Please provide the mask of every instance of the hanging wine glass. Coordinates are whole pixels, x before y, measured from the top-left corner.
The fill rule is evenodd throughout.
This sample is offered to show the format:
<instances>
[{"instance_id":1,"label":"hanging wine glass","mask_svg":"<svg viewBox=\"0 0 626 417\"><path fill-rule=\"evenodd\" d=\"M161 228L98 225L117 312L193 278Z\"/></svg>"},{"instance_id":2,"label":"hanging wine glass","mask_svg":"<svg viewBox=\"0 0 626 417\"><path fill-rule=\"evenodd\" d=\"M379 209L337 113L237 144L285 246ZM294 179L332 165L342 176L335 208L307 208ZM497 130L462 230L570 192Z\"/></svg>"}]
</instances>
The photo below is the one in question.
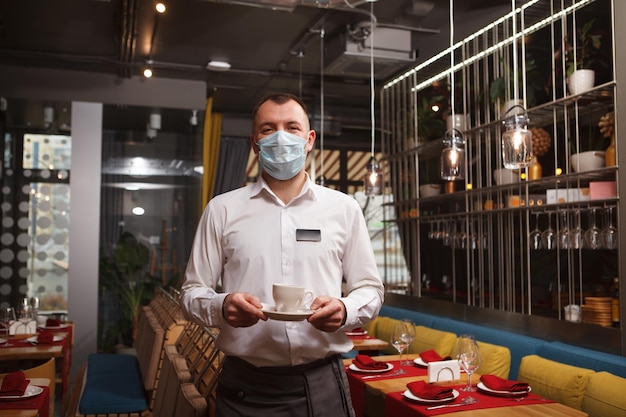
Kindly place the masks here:
<instances>
[{"instance_id":1,"label":"hanging wine glass","mask_svg":"<svg viewBox=\"0 0 626 417\"><path fill-rule=\"evenodd\" d=\"M601 230L596 225L596 208L593 208L589 213L589 227L584 233L584 247L587 249L591 249L595 250L601 248Z\"/></svg>"},{"instance_id":2,"label":"hanging wine glass","mask_svg":"<svg viewBox=\"0 0 626 417\"><path fill-rule=\"evenodd\" d=\"M562 211L560 214L560 220L558 232L557 243L558 248L564 250L569 248L569 233L568 216L566 211Z\"/></svg>"},{"instance_id":3,"label":"hanging wine glass","mask_svg":"<svg viewBox=\"0 0 626 417\"><path fill-rule=\"evenodd\" d=\"M552 229L551 220L551 215L552 214L548 213L548 228L543 231L541 236L542 248L550 250L555 249L555 244L556 242L554 229Z\"/></svg>"},{"instance_id":4,"label":"hanging wine glass","mask_svg":"<svg viewBox=\"0 0 626 417\"><path fill-rule=\"evenodd\" d=\"M584 233L580 223L580 210L576 210L574 217L574 226L569 232L569 247L573 249L583 249L583 235Z\"/></svg>"},{"instance_id":5,"label":"hanging wine glass","mask_svg":"<svg viewBox=\"0 0 626 417\"><path fill-rule=\"evenodd\" d=\"M542 248L542 236L541 238L542 233L539 227L539 211L535 215L535 227L529 234L529 243L532 250L538 250Z\"/></svg>"},{"instance_id":6,"label":"hanging wine glass","mask_svg":"<svg viewBox=\"0 0 626 417\"><path fill-rule=\"evenodd\" d=\"M613 226L613 220L612 207L609 207L606 214L606 227L601 231L602 244L603 248L611 250L617 249L618 245L618 233L617 228Z\"/></svg>"}]
</instances>

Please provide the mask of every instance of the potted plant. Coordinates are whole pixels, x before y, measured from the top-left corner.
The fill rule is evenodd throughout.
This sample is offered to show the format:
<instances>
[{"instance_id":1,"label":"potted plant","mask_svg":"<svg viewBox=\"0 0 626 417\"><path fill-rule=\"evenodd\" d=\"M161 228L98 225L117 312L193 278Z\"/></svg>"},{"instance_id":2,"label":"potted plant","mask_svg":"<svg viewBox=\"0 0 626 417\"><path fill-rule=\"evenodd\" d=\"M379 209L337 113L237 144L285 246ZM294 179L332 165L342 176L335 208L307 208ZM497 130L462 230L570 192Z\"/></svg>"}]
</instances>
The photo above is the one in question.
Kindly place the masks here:
<instances>
[{"instance_id":1,"label":"potted plant","mask_svg":"<svg viewBox=\"0 0 626 417\"><path fill-rule=\"evenodd\" d=\"M569 92L574 95L582 93L591 89L595 84L595 72L597 68L606 66L606 60L602 48L603 31L593 29L596 19L591 19L581 27L575 29L576 39L575 45L571 34L567 35L564 41L565 50L566 76L567 84Z\"/></svg>"},{"instance_id":2,"label":"potted plant","mask_svg":"<svg viewBox=\"0 0 626 417\"><path fill-rule=\"evenodd\" d=\"M125 346L132 346L136 337L140 308L149 302L160 282L159 278L151 275L146 271L150 258L150 252L148 247L138 241L134 235L128 232L123 232L115 246L110 257L106 256L101 256L99 273L101 297L107 295L118 303L121 315L112 329L107 329L113 339L120 339Z\"/></svg>"},{"instance_id":3,"label":"potted plant","mask_svg":"<svg viewBox=\"0 0 626 417\"><path fill-rule=\"evenodd\" d=\"M490 83L489 90L490 99L492 103L499 103L501 107L501 117L514 105L513 99L506 101L507 90L513 96L515 77L512 66L501 60L504 75L495 79ZM526 78L526 98L528 107L532 107L537 104L538 96L538 92L544 88L539 81L539 74L538 67L533 57L527 56L525 63L525 73L521 71L521 64L519 67L518 80L519 96L520 100L523 95L522 89L522 83L524 74ZM507 78L509 82L507 88Z\"/></svg>"}]
</instances>

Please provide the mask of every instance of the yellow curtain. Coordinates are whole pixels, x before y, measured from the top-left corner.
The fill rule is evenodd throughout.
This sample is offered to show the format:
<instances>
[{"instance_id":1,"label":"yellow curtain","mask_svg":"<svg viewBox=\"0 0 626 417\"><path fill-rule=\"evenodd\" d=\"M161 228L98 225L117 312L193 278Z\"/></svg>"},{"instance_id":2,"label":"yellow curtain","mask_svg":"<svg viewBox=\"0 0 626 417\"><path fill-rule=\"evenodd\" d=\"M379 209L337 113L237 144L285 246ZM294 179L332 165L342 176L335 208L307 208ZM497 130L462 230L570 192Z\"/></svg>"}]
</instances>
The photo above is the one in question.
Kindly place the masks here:
<instances>
[{"instance_id":1,"label":"yellow curtain","mask_svg":"<svg viewBox=\"0 0 626 417\"><path fill-rule=\"evenodd\" d=\"M218 160L222 119L222 114L217 113L215 114L212 113L212 98L208 98L206 104L203 134L203 172L201 212L212 197L213 197Z\"/></svg>"}]
</instances>

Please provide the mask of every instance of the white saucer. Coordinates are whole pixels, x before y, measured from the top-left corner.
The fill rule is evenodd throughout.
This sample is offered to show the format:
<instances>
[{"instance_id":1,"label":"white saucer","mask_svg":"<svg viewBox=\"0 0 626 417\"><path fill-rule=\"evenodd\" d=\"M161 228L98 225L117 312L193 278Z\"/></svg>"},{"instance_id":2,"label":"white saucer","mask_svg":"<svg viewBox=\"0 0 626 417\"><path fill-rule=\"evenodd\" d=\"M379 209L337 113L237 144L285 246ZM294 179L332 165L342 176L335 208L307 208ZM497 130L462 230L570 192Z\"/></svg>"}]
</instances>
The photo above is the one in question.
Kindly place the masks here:
<instances>
[{"instance_id":1,"label":"white saucer","mask_svg":"<svg viewBox=\"0 0 626 417\"><path fill-rule=\"evenodd\" d=\"M19 400L28 398L33 397L42 393L44 388L29 384L26 389L23 396L0 396L0 399L5 400Z\"/></svg>"},{"instance_id":2,"label":"white saucer","mask_svg":"<svg viewBox=\"0 0 626 417\"><path fill-rule=\"evenodd\" d=\"M24 339L25 341L33 343L38 343L37 336L33 336L25 339ZM54 335L53 338L52 342L58 342L63 340L64 338L64 336L58 335Z\"/></svg>"},{"instance_id":3,"label":"white saucer","mask_svg":"<svg viewBox=\"0 0 626 417\"><path fill-rule=\"evenodd\" d=\"M510 391L494 390L489 388L481 382L478 382L477 387L479 389L487 393L494 395L507 396L507 397L512 396L524 396L528 394L531 390L531 386L530 388L529 386L527 391Z\"/></svg>"},{"instance_id":4,"label":"white saucer","mask_svg":"<svg viewBox=\"0 0 626 417\"><path fill-rule=\"evenodd\" d=\"M386 369L363 369L358 367L354 364L349 364L349 369L355 372L366 373L382 373L387 372L393 369L394 365L390 363L386 363L387 367Z\"/></svg>"},{"instance_id":5,"label":"white saucer","mask_svg":"<svg viewBox=\"0 0 626 417\"><path fill-rule=\"evenodd\" d=\"M360 336L367 335L368 333L368 331L366 330L362 331L347 331L344 333L348 336Z\"/></svg>"},{"instance_id":6,"label":"white saucer","mask_svg":"<svg viewBox=\"0 0 626 417\"><path fill-rule=\"evenodd\" d=\"M459 396L459 392L453 389L451 397L443 399L434 399L436 400L422 398L415 395L408 389L403 392L403 396L408 399L412 401L423 403L433 404L440 403L444 403L452 401Z\"/></svg>"},{"instance_id":7,"label":"white saucer","mask_svg":"<svg viewBox=\"0 0 626 417\"><path fill-rule=\"evenodd\" d=\"M262 310L270 319L282 321L300 321L304 320L310 316L315 312L309 309L301 309L297 311L293 312L280 312L276 311L275 306L263 304Z\"/></svg>"},{"instance_id":8,"label":"white saucer","mask_svg":"<svg viewBox=\"0 0 626 417\"><path fill-rule=\"evenodd\" d=\"M0 338L0 344L3 344L8 342L8 339L4 338Z\"/></svg>"}]
</instances>

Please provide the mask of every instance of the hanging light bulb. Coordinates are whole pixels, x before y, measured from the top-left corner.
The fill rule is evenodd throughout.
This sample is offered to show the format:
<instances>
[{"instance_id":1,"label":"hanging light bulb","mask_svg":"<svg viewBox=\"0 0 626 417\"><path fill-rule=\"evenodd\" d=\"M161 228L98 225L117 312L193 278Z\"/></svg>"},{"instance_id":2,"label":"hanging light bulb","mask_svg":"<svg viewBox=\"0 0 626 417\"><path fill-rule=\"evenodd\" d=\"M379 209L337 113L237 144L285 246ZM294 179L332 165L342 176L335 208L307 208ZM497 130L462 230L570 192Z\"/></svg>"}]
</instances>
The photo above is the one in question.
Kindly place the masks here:
<instances>
[{"instance_id":1,"label":"hanging light bulb","mask_svg":"<svg viewBox=\"0 0 626 417\"><path fill-rule=\"evenodd\" d=\"M440 164L441 168L441 179L448 181L462 180L465 176L465 140L462 133L458 129L453 129L446 132L444 139L444 145L446 146L443 150L441 154Z\"/></svg>"},{"instance_id":2,"label":"hanging light bulb","mask_svg":"<svg viewBox=\"0 0 626 417\"><path fill-rule=\"evenodd\" d=\"M383 195L383 176L378 162L375 156L375 112L374 114L375 102L374 75L374 57L373 53L374 43L374 29L375 25L373 9L374 9L373 1L370 5L370 31L369 36L371 36L370 43L370 78L371 106L370 110L371 114L371 155L364 178L364 194L367 196Z\"/></svg>"},{"instance_id":3,"label":"hanging light bulb","mask_svg":"<svg viewBox=\"0 0 626 417\"><path fill-rule=\"evenodd\" d=\"M454 128L455 123L453 121L452 128L446 131L443 142L445 147L442 151L440 161L440 167L441 179L448 181L453 181L465 179L465 148L464 150L465 141L464 137L460 130ZM450 76L451 94L450 98L451 106L451 119L455 121L455 98L454 63L454 0L450 0L449 6L450 32ZM454 188L453 183L449 183L450 190Z\"/></svg>"},{"instance_id":4,"label":"hanging light bulb","mask_svg":"<svg viewBox=\"0 0 626 417\"><path fill-rule=\"evenodd\" d=\"M516 169L528 167L532 162L533 157L532 148L532 134L527 127L529 121L526 111L522 105L515 105L508 110L507 113L519 106L522 111L504 119L503 123L506 129L502 136L502 154L504 167L508 169Z\"/></svg>"}]
</instances>

